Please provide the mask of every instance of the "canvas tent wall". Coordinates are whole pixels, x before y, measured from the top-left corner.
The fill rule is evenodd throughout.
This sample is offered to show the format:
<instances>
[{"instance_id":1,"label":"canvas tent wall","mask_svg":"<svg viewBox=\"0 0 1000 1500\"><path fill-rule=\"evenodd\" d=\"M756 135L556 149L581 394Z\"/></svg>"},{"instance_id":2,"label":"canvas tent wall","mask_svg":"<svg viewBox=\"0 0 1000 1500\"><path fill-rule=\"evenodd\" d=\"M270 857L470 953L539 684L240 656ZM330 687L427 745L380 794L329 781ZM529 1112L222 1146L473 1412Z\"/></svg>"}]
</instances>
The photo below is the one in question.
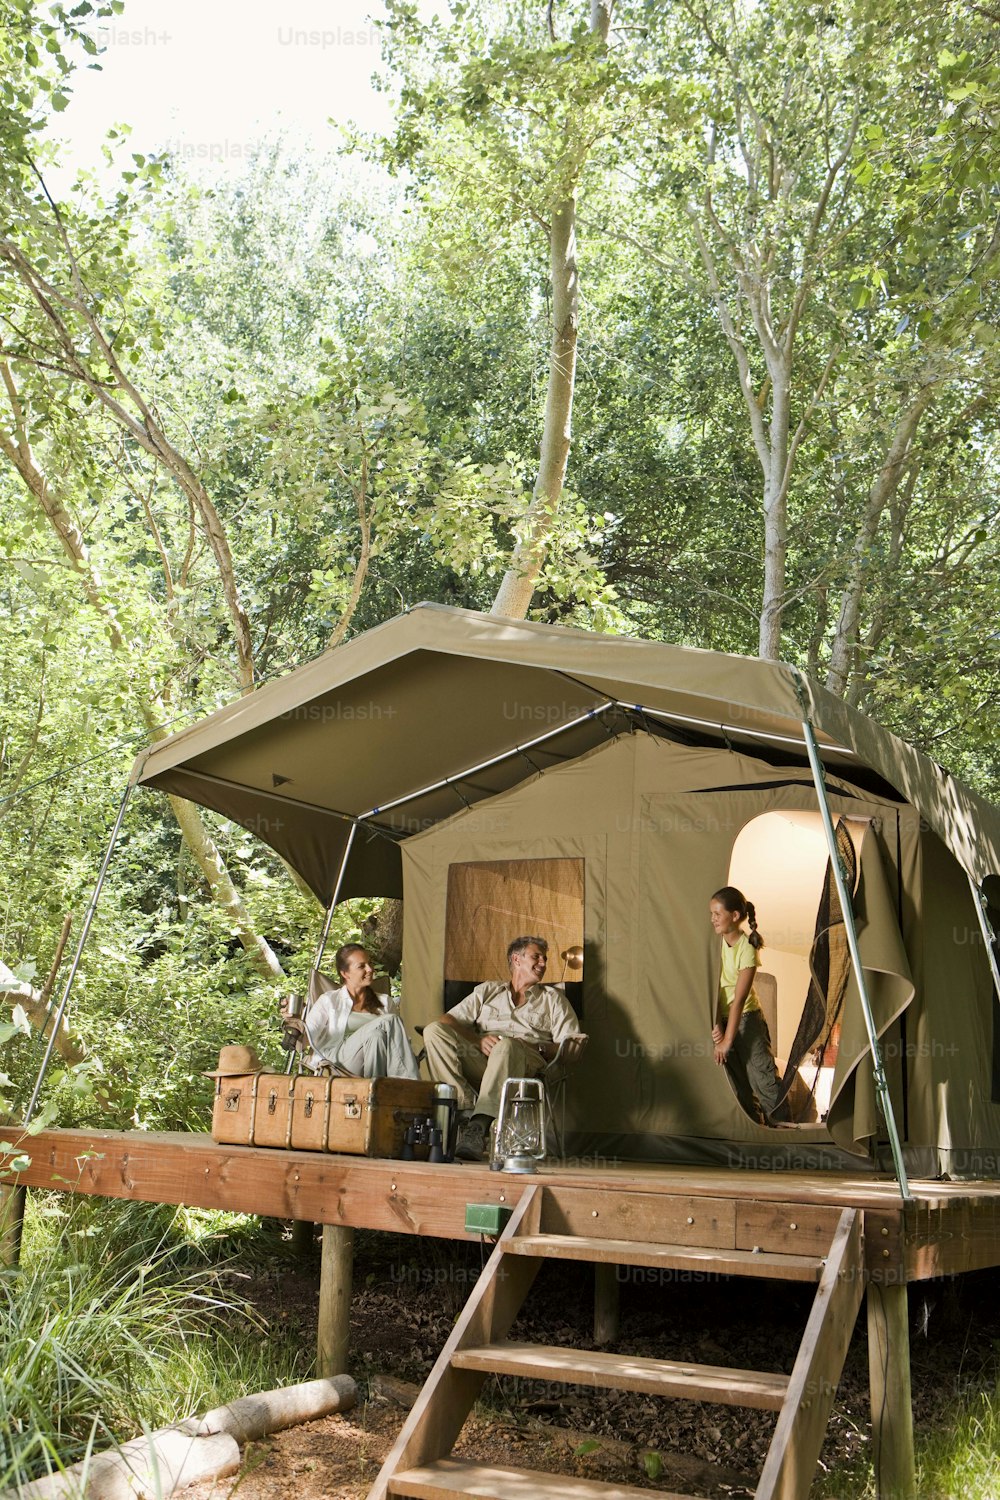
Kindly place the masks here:
<instances>
[{"instance_id":1,"label":"canvas tent wall","mask_svg":"<svg viewBox=\"0 0 1000 1500\"><path fill-rule=\"evenodd\" d=\"M958 1166L960 1152L978 1153L985 1164L1000 1141L1000 1110L990 1100L993 1023L990 984L969 885L1000 868L1000 820L996 811L914 750L783 665L420 606L154 747L135 767L136 780L190 797L254 829L298 868L324 902L340 880L340 894L406 894L405 1004L412 1023L442 1008L448 869L457 863L575 857L585 861L584 1022L596 1040L576 1090L594 1145L655 1154L676 1136L763 1151L766 1133L742 1115L704 1046L713 988L713 946L703 914L707 895L726 880L736 834L756 816L774 811L805 814L817 806L806 765L801 721L809 718L828 772L835 811L863 824L861 900L873 909L862 930L880 1028L897 1045L888 1070L911 1152ZM830 1120L834 1141L858 1149L876 1127L854 1000L845 1022ZM795 1134L796 1148L831 1138L821 1130Z\"/></svg>"},{"instance_id":2,"label":"canvas tent wall","mask_svg":"<svg viewBox=\"0 0 1000 1500\"><path fill-rule=\"evenodd\" d=\"M778 767L729 749L682 747L641 732L628 734L408 840L403 847L406 912L405 966L407 1008L417 1022L441 1012L443 963L449 924L448 875L458 862L581 860L585 870L585 951L582 1022L593 1041L573 1085L573 1147L577 1154L662 1159L679 1139L689 1151L694 1137L769 1160L777 1138L787 1148L786 1134L757 1125L740 1110L725 1072L715 1065L709 1035L718 976L718 944L707 924L707 897L729 879L733 849L743 831L770 813L809 813L816 794L799 766ZM990 984L980 950L951 942L957 908L972 918L969 888L957 866L909 808L840 783L829 787L833 810L853 824L861 852L857 907L862 951L887 1058L897 1117L904 1121L911 1160L925 1170L936 1165L934 1146L970 1153L1000 1139L1000 1106L990 1103ZM824 1143L861 1151L878 1130L866 1043L854 983L848 986L828 1124L794 1132L794 1148L804 1162ZM757 908L765 938L771 925L779 945L786 916L772 882L771 908ZM804 995L792 994L785 1007L798 1012Z\"/></svg>"}]
</instances>

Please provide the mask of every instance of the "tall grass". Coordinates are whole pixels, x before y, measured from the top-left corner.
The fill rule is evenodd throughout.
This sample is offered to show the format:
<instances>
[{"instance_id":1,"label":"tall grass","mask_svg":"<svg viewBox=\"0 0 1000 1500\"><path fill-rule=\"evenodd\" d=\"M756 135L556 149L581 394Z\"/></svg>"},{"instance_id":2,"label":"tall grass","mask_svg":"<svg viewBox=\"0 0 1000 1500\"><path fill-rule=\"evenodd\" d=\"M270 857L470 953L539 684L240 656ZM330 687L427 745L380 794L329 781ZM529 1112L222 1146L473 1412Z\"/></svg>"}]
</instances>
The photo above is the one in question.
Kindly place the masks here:
<instances>
[{"instance_id":1,"label":"tall grass","mask_svg":"<svg viewBox=\"0 0 1000 1500\"><path fill-rule=\"evenodd\" d=\"M916 1434L916 1494L923 1500L996 1500L1000 1493L1000 1384L999 1380L991 1390L975 1392L970 1389L958 1395L947 1417L931 1431ZM827 1475L816 1487L817 1500L875 1500L877 1488L870 1464Z\"/></svg>"},{"instance_id":2,"label":"tall grass","mask_svg":"<svg viewBox=\"0 0 1000 1500\"><path fill-rule=\"evenodd\" d=\"M306 1358L286 1337L273 1337L263 1320L226 1291L220 1265L211 1265L191 1235L171 1233L184 1220L171 1219L164 1234L164 1215L135 1205L75 1205L67 1215L57 1209L47 1224L44 1201L29 1221L21 1270L0 1272L0 1350L5 1368L0 1389L0 1490L14 1486L51 1468L76 1462L91 1448L98 1450L243 1394L304 1377Z\"/></svg>"}]
</instances>

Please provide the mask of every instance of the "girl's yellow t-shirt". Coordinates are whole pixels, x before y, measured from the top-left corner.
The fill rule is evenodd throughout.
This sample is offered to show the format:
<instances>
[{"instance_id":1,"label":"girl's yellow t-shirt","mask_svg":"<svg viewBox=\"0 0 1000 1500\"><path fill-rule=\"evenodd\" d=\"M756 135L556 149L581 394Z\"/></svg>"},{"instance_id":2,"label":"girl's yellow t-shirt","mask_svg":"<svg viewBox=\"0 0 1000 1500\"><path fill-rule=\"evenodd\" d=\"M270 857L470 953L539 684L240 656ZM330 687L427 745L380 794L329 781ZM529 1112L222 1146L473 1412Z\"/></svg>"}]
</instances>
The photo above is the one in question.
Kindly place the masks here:
<instances>
[{"instance_id":1,"label":"girl's yellow t-shirt","mask_svg":"<svg viewBox=\"0 0 1000 1500\"><path fill-rule=\"evenodd\" d=\"M723 938L719 1001L720 1012L724 1020L727 1016L734 994L739 972L744 969L758 967L758 954L756 949L752 946L746 933L741 932L732 946ZM752 986L743 1007L744 1013L760 1009L759 1000Z\"/></svg>"}]
</instances>

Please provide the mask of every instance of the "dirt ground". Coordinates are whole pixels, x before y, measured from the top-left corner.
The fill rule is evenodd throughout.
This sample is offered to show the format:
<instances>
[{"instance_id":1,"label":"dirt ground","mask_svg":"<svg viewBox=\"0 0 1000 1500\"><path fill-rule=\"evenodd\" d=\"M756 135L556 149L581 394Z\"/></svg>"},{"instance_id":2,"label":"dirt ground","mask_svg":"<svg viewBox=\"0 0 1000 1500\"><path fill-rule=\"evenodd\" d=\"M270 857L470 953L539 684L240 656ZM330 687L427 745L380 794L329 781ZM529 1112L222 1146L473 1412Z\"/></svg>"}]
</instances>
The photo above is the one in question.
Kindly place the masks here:
<instances>
[{"instance_id":1,"label":"dirt ground","mask_svg":"<svg viewBox=\"0 0 1000 1500\"><path fill-rule=\"evenodd\" d=\"M478 1275L482 1256L477 1245L358 1233L356 1246L351 1371L359 1385L359 1404L353 1411L293 1428L246 1448L238 1475L184 1490L185 1500L272 1500L293 1494L297 1500L363 1500ZM728 1407L494 1377L462 1432L455 1456L721 1500L752 1496L773 1428L774 1415ZM790 1372L813 1295L812 1287L621 1268L621 1335L611 1348L630 1354ZM919 1433L946 1422L963 1394L995 1386L1000 1366L1000 1273L988 1272L911 1289L911 1342L915 1425ZM579 1263L545 1263L510 1337L583 1348L592 1346L593 1270ZM315 1336L318 1259L315 1255L240 1272L240 1292L273 1327L287 1330L309 1347ZM865 1319L861 1313L820 1462L832 1474L865 1460L870 1436Z\"/></svg>"}]
</instances>

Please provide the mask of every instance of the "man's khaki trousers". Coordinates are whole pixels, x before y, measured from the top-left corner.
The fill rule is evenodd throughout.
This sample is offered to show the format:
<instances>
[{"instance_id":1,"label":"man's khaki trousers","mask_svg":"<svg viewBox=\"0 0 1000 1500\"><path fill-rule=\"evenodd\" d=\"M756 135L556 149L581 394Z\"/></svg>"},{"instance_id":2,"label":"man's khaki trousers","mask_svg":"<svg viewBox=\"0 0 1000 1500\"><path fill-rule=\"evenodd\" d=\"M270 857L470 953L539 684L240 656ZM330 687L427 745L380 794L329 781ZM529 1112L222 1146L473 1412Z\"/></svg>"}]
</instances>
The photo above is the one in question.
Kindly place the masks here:
<instances>
[{"instance_id":1,"label":"man's khaki trousers","mask_svg":"<svg viewBox=\"0 0 1000 1500\"><path fill-rule=\"evenodd\" d=\"M499 1112L503 1084L508 1078L535 1077L544 1071L546 1063L535 1046L510 1037L499 1037L487 1058L474 1044L467 1041L454 1027L442 1022L433 1022L424 1027L423 1038L429 1071L434 1082L453 1084L457 1090L459 1108L496 1118Z\"/></svg>"}]
</instances>

